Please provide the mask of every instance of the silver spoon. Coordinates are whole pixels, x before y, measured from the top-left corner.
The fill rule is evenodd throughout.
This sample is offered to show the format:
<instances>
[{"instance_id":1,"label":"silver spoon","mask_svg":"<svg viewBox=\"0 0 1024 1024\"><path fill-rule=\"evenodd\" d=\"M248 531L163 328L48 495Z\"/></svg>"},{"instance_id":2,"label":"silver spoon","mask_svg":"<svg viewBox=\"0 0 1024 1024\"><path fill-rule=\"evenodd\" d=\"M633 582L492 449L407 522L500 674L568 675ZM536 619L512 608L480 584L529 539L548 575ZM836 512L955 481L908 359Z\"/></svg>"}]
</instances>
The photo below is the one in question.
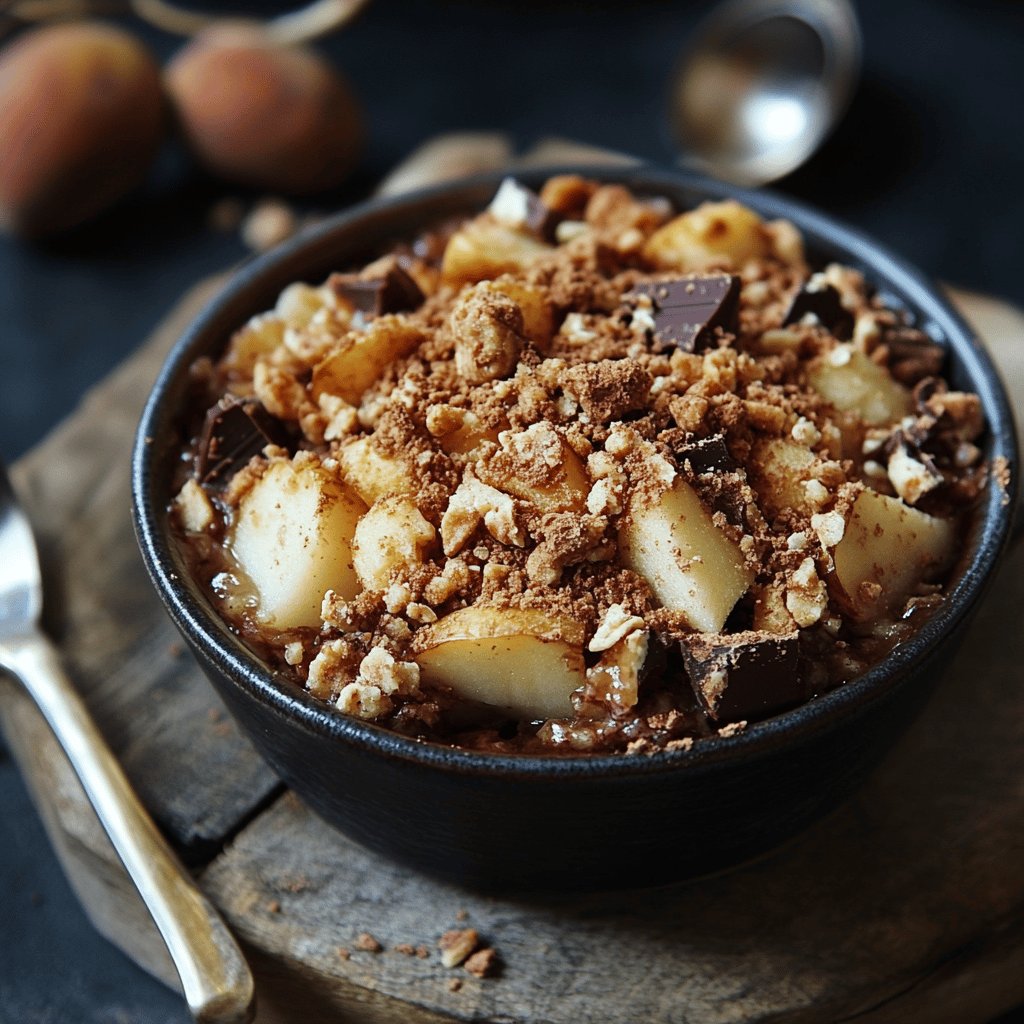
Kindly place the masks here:
<instances>
[{"instance_id":1,"label":"silver spoon","mask_svg":"<svg viewBox=\"0 0 1024 1024\"><path fill-rule=\"evenodd\" d=\"M731 0L714 9L696 31L682 57L672 83L671 104L674 133L684 152L683 164L739 185L755 186L780 178L802 164L821 144L847 108L858 79L861 57L861 38L855 12L847 0Z\"/></svg>"},{"instance_id":2,"label":"silver spoon","mask_svg":"<svg viewBox=\"0 0 1024 1024\"><path fill-rule=\"evenodd\" d=\"M175 965L192 1015L202 1024L246 1024L254 1018L253 977L239 947L216 910L196 886L145 811L61 665L57 650L40 629L42 586L39 562L31 527L12 490L5 470L0 464L0 667L17 678L38 706L69 759L111 841L154 920Z\"/></svg>"}]
</instances>

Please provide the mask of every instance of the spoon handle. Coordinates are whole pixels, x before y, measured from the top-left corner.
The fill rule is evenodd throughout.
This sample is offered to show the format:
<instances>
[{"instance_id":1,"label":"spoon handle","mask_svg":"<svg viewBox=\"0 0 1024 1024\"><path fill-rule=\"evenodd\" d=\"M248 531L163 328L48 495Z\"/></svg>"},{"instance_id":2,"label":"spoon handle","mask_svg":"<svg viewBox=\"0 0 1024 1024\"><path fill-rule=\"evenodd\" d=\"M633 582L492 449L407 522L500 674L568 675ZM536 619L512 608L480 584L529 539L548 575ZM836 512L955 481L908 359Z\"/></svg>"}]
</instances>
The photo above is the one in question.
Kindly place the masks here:
<instances>
[{"instance_id":1,"label":"spoon handle","mask_svg":"<svg viewBox=\"0 0 1024 1024\"><path fill-rule=\"evenodd\" d=\"M217 911L196 886L146 812L66 674L54 645L41 633L36 631L24 636L0 639L0 665L17 677L38 706L69 759L111 841L154 920L180 976L183 991L194 1018L202 1024L248 1024L254 1015L253 978L241 951Z\"/></svg>"}]
</instances>

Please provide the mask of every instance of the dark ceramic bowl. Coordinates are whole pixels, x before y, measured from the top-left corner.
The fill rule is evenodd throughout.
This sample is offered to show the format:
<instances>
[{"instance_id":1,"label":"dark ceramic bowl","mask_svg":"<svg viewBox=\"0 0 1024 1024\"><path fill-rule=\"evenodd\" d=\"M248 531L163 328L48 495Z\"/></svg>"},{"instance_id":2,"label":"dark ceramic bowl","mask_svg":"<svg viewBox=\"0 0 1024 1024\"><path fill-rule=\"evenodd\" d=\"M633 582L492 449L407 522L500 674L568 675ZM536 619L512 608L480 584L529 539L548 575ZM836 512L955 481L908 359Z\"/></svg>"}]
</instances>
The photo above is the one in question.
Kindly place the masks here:
<instances>
[{"instance_id":1,"label":"dark ceramic bowl","mask_svg":"<svg viewBox=\"0 0 1024 1024\"><path fill-rule=\"evenodd\" d=\"M359 842L420 870L477 887L515 889L645 886L721 869L757 854L795 834L851 792L921 709L985 588L1009 533L1013 496L992 485L984 496L966 541L960 568L943 605L922 630L866 675L801 707L726 738L703 739L690 750L645 756L515 757L475 753L412 740L343 715L267 669L227 628L189 574L167 524L170 482L182 443L181 416L189 365L197 356L219 354L233 330L253 314L271 307L282 287L295 280L316 281L450 215L479 210L490 200L500 176L490 175L354 208L246 266L198 318L176 346L158 379L142 418L133 459L135 522L142 553L160 597L222 698L269 764L322 817ZM622 182L638 192L669 196L681 210L730 193L768 218L786 217L802 230L812 261L836 260L861 269L889 300L907 309L918 324L947 346L952 384L979 393L988 421L987 456L1007 458L1016 480L1017 459L1011 411L987 353L929 281L865 237L793 202L768 193L739 191L692 175L646 169L586 170L587 176ZM538 187L551 170L522 176Z\"/></svg>"}]
</instances>

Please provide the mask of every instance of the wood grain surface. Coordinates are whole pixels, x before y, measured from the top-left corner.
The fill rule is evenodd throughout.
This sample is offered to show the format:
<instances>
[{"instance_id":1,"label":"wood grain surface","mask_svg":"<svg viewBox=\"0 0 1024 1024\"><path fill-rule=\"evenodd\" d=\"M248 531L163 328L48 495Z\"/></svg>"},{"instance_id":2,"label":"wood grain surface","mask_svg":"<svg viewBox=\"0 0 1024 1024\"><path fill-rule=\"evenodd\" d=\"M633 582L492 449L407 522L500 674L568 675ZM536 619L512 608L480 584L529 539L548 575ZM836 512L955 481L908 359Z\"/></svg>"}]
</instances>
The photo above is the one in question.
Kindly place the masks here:
<instances>
[{"instance_id":1,"label":"wood grain surface","mask_svg":"<svg viewBox=\"0 0 1024 1024\"><path fill-rule=\"evenodd\" d=\"M153 337L12 473L38 531L47 574L47 623L90 707L146 803L240 937L256 967L262 1023L492 1021L657 1022L982 1021L1024 1000L1024 741L1024 545L1008 558L946 679L910 732L855 798L785 847L731 873L662 889L582 898L486 898L418 876L369 854L323 824L273 777L231 723L179 640L146 580L129 522L128 455L141 404L168 346L221 282L208 281L185 297ZM97 927L152 973L175 984L166 953L41 717L9 682L0 687L0 719L70 880ZM994 300L958 293L954 297L996 353L1019 410L1024 410L1024 315ZM441 966L434 943L460 913L500 951L500 975L483 980ZM385 946L381 953L358 952L353 940L367 930ZM403 943L431 947L427 960L395 951ZM435 150L427 160L435 177L452 163ZM480 152L505 153L491 135Z\"/></svg>"}]
</instances>

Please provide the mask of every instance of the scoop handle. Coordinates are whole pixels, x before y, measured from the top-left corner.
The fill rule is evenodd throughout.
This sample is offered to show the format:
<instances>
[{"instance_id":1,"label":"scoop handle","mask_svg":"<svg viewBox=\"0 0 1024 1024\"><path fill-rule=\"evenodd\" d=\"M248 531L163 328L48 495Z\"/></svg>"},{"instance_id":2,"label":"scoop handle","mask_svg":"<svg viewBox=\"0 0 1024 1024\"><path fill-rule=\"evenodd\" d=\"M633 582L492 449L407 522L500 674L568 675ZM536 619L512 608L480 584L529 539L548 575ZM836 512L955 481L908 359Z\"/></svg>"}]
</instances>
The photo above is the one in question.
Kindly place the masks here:
<instances>
[{"instance_id":1,"label":"scoop handle","mask_svg":"<svg viewBox=\"0 0 1024 1024\"><path fill-rule=\"evenodd\" d=\"M36 630L24 636L0 639L0 665L14 674L38 706L68 758L112 843L155 922L179 974L183 991L194 1018L201 1024L250 1024L255 1012L253 978L245 958L220 915L195 884L141 804L66 673L54 645L40 632Z\"/></svg>"}]
</instances>

